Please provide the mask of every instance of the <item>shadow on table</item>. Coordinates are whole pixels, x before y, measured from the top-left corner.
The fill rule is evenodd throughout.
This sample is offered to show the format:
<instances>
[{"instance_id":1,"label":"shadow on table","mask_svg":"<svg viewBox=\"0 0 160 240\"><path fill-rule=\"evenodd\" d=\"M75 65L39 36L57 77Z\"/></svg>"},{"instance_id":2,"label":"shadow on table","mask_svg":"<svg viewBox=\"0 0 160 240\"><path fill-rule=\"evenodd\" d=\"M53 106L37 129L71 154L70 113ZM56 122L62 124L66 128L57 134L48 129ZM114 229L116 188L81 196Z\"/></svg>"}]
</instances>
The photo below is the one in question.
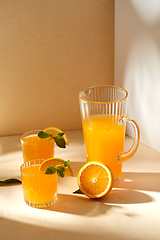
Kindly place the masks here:
<instances>
[{"instance_id":1,"label":"shadow on table","mask_svg":"<svg viewBox=\"0 0 160 240\"><path fill-rule=\"evenodd\" d=\"M117 185L116 183L115 188L120 188L132 190L152 191L156 192L160 192L160 183L159 185L160 179L160 173L150 172L152 173L146 172L123 172L122 175L121 180Z\"/></svg>"},{"instance_id":2,"label":"shadow on table","mask_svg":"<svg viewBox=\"0 0 160 240\"><path fill-rule=\"evenodd\" d=\"M89 199L88 197L84 196L77 196L65 194L58 194L58 198L57 203L53 206L49 208L45 209L48 210L72 214L90 216L90 217L97 216L104 214L105 214L111 210L119 211L119 210L123 208L123 207L119 205L114 205L117 204L131 204L144 203L154 201L151 197L146 194L140 192L129 190L117 190L113 189L112 192L100 199Z\"/></svg>"},{"instance_id":3,"label":"shadow on table","mask_svg":"<svg viewBox=\"0 0 160 240\"><path fill-rule=\"evenodd\" d=\"M111 204L137 204L151 202L155 200L150 196L145 193L134 190L124 189L117 189L113 188L111 192L107 195L100 199L100 202Z\"/></svg>"},{"instance_id":4,"label":"shadow on table","mask_svg":"<svg viewBox=\"0 0 160 240\"><path fill-rule=\"evenodd\" d=\"M53 211L66 213L80 215L84 215L90 217L96 216L100 215L105 214L113 207L114 207L117 209L121 209L121 206L114 206L110 204L108 205L98 200L89 199L89 198L83 195L76 195L62 194L58 194L58 199L55 205L51 207L44 209Z\"/></svg>"},{"instance_id":5,"label":"shadow on table","mask_svg":"<svg viewBox=\"0 0 160 240\"><path fill-rule=\"evenodd\" d=\"M102 231L97 231L92 228L92 231L85 232L82 226L78 223L77 222L77 227L71 227L66 229L62 226L64 225L59 226L53 222L52 227L45 227L43 226L43 222L44 220L35 221L35 224L26 223L18 221L0 217L0 229L1 239L6 240L28 240L35 239L42 240L46 239L49 240L57 239L55 240L69 239L78 240L85 239L89 239L96 240L99 238L102 240L110 239L115 240L119 239L128 240L128 236L122 236L117 232L113 231L106 227L106 230ZM71 226L76 226L76 225L72 223L73 219L67 223ZM131 236L130 240L134 239ZM54 219L54 214L53 217Z\"/></svg>"}]
</instances>

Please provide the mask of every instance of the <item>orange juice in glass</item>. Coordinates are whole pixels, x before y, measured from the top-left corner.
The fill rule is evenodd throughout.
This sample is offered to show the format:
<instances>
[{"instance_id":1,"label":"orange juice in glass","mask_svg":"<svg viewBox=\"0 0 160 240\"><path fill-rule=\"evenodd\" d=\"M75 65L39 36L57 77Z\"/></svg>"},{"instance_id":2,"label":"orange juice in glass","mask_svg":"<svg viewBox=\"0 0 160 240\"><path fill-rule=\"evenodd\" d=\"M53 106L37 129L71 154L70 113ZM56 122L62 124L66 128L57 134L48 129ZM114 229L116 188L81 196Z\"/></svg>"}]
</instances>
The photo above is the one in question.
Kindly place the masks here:
<instances>
[{"instance_id":1,"label":"orange juice in glass","mask_svg":"<svg viewBox=\"0 0 160 240\"><path fill-rule=\"evenodd\" d=\"M42 130L34 130L23 134L20 139L21 141L22 150L24 162L34 159L46 159L50 158L54 156L54 139L46 138L48 139L43 139L38 137L38 133Z\"/></svg>"},{"instance_id":2,"label":"orange juice in glass","mask_svg":"<svg viewBox=\"0 0 160 240\"><path fill-rule=\"evenodd\" d=\"M131 118L127 117L127 108L128 92L124 89L119 87L107 85L102 85L98 86L94 86L84 90L79 93L79 98L82 121L83 131L86 153L86 157L87 161L99 161L103 163L109 167L112 171L114 176L114 182L115 184L119 182L121 177L122 169L122 163L132 157L138 149L140 137L140 132L139 127L135 120ZM124 152L125 130L126 123L130 123L132 125L134 132L134 139L133 144L131 148L128 152Z\"/></svg>"},{"instance_id":3,"label":"orange juice in glass","mask_svg":"<svg viewBox=\"0 0 160 240\"><path fill-rule=\"evenodd\" d=\"M45 172L39 170L39 168L40 164L45 160L43 159L36 159L23 163L20 168L21 174L22 183L24 198L25 203L31 207L40 208L48 207L56 203L57 197L57 173L56 173L49 175L45 174Z\"/></svg>"}]
</instances>

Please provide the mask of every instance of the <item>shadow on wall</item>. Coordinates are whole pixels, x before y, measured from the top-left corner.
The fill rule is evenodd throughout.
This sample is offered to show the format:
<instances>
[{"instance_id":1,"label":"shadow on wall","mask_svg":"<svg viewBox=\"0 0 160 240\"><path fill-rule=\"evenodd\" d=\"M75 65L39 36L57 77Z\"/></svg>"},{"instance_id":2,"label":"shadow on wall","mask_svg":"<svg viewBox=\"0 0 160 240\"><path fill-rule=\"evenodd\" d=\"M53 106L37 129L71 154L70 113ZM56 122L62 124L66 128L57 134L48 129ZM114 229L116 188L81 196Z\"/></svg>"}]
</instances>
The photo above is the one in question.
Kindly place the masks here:
<instances>
[{"instance_id":1,"label":"shadow on wall","mask_svg":"<svg viewBox=\"0 0 160 240\"><path fill-rule=\"evenodd\" d=\"M129 116L134 118L138 123L140 127L141 133L141 142L145 144L158 151L160 151L160 130L159 126L160 120L160 55L160 37L159 33L160 21L160 2L153 0L143 1L131 0L131 5L129 6L129 10L131 14L128 20L129 22L128 28L132 36L132 40L130 37L128 48L126 52L127 54L126 63L124 67L124 81L123 86L129 91L128 114ZM127 127L127 134L133 137L132 129L129 127ZM126 34L130 34L126 30ZM127 17L130 15L126 15L126 19Z\"/></svg>"}]
</instances>

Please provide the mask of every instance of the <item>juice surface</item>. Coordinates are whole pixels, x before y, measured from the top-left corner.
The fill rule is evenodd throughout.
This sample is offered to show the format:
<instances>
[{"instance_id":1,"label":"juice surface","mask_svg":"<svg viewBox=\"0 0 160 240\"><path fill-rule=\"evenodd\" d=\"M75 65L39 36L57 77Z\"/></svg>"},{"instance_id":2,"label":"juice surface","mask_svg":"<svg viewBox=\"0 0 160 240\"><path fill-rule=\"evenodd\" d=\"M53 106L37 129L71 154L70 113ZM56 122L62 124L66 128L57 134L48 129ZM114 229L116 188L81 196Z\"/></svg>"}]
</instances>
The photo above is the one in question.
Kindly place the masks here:
<instances>
[{"instance_id":1,"label":"juice surface","mask_svg":"<svg viewBox=\"0 0 160 240\"><path fill-rule=\"evenodd\" d=\"M46 139L42 139L37 136L38 135L33 135L29 136L28 136L24 138L23 138L21 143L22 145L22 150L23 154L24 162L34 159L47 159L53 157L54 153L54 140Z\"/></svg>"},{"instance_id":2,"label":"juice surface","mask_svg":"<svg viewBox=\"0 0 160 240\"><path fill-rule=\"evenodd\" d=\"M118 162L117 158L118 154L119 154L124 151L125 128L125 124L121 126L120 125L117 118L113 115L107 115L103 114L105 115L99 115L87 118L82 124L83 124L83 131L86 150L87 161L99 161L110 167L113 173L115 179L119 178L121 175L122 168L122 164Z\"/></svg>"},{"instance_id":3,"label":"juice surface","mask_svg":"<svg viewBox=\"0 0 160 240\"><path fill-rule=\"evenodd\" d=\"M22 179L23 190L25 199L29 202L33 203L34 204L43 204L51 201L56 197L57 187L57 173L50 175L48 175L41 171L39 171L39 166L41 165L34 165L22 170L24 171L23 172L21 175Z\"/></svg>"}]
</instances>

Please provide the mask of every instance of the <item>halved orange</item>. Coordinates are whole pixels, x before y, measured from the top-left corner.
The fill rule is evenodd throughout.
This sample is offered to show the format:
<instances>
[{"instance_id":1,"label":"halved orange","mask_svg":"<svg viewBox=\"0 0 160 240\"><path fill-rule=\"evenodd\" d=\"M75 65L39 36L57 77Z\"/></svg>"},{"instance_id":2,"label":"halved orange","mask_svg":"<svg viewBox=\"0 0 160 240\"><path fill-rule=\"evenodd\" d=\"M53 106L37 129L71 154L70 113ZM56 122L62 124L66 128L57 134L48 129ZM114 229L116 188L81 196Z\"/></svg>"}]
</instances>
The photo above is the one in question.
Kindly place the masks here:
<instances>
[{"instance_id":1,"label":"halved orange","mask_svg":"<svg viewBox=\"0 0 160 240\"><path fill-rule=\"evenodd\" d=\"M49 134L52 134L54 136L61 132L63 132L61 129L54 127L48 127L43 130L43 131ZM69 143L69 141L67 136L64 132L64 134L62 137L65 141L66 145L70 144Z\"/></svg>"},{"instance_id":2,"label":"halved orange","mask_svg":"<svg viewBox=\"0 0 160 240\"><path fill-rule=\"evenodd\" d=\"M100 198L110 192L113 186L114 180L112 172L110 169L110 168L99 162L91 161L92 162L87 162L80 170L78 174L77 180L80 191L89 197L92 198Z\"/></svg>"},{"instance_id":3,"label":"halved orange","mask_svg":"<svg viewBox=\"0 0 160 240\"><path fill-rule=\"evenodd\" d=\"M68 168L67 168L62 164L66 161L60 158L50 158L46 160L40 165L39 170L45 172L47 168L47 167L52 166L57 167L55 166L62 165L65 169L65 176L73 176L73 171L70 165L71 164L68 164Z\"/></svg>"}]
</instances>

